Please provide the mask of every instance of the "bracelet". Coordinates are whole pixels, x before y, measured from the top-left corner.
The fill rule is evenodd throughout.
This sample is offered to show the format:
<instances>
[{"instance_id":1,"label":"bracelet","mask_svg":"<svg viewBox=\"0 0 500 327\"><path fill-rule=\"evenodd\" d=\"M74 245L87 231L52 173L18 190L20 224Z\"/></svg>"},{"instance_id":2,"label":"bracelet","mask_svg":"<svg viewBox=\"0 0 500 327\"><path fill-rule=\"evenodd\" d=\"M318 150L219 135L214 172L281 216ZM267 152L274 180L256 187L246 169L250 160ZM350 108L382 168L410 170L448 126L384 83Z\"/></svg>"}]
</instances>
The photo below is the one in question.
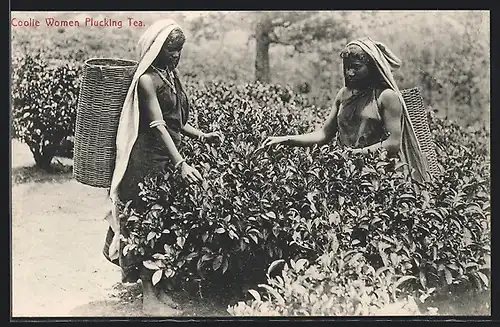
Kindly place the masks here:
<instances>
[{"instance_id":1,"label":"bracelet","mask_svg":"<svg viewBox=\"0 0 500 327\"><path fill-rule=\"evenodd\" d=\"M163 120L155 120L151 122L150 121L149 127L152 128L159 126L166 126L166 122L162 119Z\"/></svg>"},{"instance_id":2,"label":"bracelet","mask_svg":"<svg viewBox=\"0 0 500 327\"><path fill-rule=\"evenodd\" d=\"M201 142L204 142L205 140L205 133L202 134L198 136L198 137Z\"/></svg>"},{"instance_id":3,"label":"bracelet","mask_svg":"<svg viewBox=\"0 0 500 327\"><path fill-rule=\"evenodd\" d=\"M174 165L174 170L178 170L177 169L181 164L185 162L185 159L183 159L181 160Z\"/></svg>"}]
</instances>

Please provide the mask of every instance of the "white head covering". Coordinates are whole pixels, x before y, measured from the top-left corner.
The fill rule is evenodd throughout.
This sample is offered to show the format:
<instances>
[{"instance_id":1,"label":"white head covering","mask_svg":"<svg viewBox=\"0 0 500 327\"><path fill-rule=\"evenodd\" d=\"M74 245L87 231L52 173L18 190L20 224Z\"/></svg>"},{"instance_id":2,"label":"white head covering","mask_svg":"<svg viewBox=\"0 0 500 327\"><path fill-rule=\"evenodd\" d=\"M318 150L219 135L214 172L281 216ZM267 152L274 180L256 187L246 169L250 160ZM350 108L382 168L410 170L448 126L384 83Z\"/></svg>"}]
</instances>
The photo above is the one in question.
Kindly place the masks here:
<instances>
[{"instance_id":1,"label":"white head covering","mask_svg":"<svg viewBox=\"0 0 500 327\"><path fill-rule=\"evenodd\" d=\"M350 42L347 46L354 44L358 46L370 56L374 61L379 72L391 89L395 91L399 98L403 108L402 123L402 134L401 151L402 159L408 164L409 168L413 170L412 176L417 180L422 181L427 181L431 179L429 164L426 156L422 151L418 140L415 134L413 125L410 118L405 102L393 76L392 72L398 69L402 64L401 60L382 43L375 41L368 37L364 37Z\"/></svg>"},{"instance_id":2,"label":"white head covering","mask_svg":"<svg viewBox=\"0 0 500 327\"><path fill-rule=\"evenodd\" d=\"M113 203L112 214L108 216L110 225L115 234L109 249L109 256L111 260L118 258L120 229L118 215L118 187L125 173L133 146L138 136L139 120L139 103L137 87L139 79L154 62L167 38L174 29L181 27L173 20L169 19L165 19L154 22L151 26L150 25L140 38L137 45L138 57L138 64L122 108L121 114L118 127L116 141L116 160L110 188L110 197Z\"/></svg>"}]
</instances>

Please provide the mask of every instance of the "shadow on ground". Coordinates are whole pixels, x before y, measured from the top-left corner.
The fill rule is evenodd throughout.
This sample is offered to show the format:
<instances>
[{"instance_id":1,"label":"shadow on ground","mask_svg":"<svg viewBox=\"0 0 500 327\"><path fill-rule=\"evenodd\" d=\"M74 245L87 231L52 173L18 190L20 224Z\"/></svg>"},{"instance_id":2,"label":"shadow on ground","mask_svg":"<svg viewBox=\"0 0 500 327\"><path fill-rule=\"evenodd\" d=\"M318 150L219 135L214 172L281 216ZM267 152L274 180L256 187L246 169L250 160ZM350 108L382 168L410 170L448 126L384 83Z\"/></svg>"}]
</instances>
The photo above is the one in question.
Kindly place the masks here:
<instances>
[{"instance_id":1,"label":"shadow on ground","mask_svg":"<svg viewBox=\"0 0 500 327\"><path fill-rule=\"evenodd\" d=\"M11 171L12 175L12 182L15 184L21 184L33 182L48 182L61 183L69 180L73 178L73 166L71 165L57 163L52 165L51 170L49 171L44 170L34 165L31 166L13 167Z\"/></svg>"},{"instance_id":2,"label":"shadow on ground","mask_svg":"<svg viewBox=\"0 0 500 327\"><path fill-rule=\"evenodd\" d=\"M75 317L144 317L142 310L142 296L140 283L129 286L119 283L117 283L110 294L109 299L96 301L77 307L70 312L70 316ZM220 300L215 300L213 297L201 298L190 296L183 292L178 292L171 294L174 301L179 304L179 309L183 311L182 317L214 317L229 316L227 311L228 301Z\"/></svg>"},{"instance_id":3,"label":"shadow on ground","mask_svg":"<svg viewBox=\"0 0 500 327\"><path fill-rule=\"evenodd\" d=\"M422 306L421 311L425 312L427 307L433 307L438 309L438 315L463 316L491 316L491 290L484 290L482 291L471 291L455 294L449 294L436 297L425 302L425 305Z\"/></svg>"}]
</instances>

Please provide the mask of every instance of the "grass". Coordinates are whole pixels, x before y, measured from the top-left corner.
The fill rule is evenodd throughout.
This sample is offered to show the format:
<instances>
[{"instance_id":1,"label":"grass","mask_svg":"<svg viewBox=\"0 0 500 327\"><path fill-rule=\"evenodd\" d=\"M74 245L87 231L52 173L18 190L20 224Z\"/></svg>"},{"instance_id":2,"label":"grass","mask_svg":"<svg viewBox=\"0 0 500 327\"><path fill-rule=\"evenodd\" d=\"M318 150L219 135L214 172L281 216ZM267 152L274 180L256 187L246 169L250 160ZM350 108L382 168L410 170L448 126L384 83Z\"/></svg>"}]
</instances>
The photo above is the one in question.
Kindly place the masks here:
<instances>
[{"instance_id":1,"label":"grass","mask_svg":"<svg viewBox=\"0 0 500 327\"><path fill-rule=\"evenodd\" d=\"M58 163L52 166L53 170L49 172L45 171L34 165L30 166L20 167L16 167L12 168L12 182L16 184L21 184L33 182L39 183L40 182L46 182L61 183L72 179L73 169L72 165L67 165L60 163Z\"/></svg>"}]
</instances>

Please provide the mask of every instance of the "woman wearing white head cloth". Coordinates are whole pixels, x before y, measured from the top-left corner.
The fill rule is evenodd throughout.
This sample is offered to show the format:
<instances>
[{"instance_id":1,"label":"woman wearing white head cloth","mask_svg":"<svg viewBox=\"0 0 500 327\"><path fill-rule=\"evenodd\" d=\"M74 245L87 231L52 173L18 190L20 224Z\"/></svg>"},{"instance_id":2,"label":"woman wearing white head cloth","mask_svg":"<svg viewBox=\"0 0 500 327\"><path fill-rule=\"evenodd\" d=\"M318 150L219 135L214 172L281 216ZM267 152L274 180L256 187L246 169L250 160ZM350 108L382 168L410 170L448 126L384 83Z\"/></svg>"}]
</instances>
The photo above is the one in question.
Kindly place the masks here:
<instances>
[{"instance_id":1,"label":"woman wearing white head cloth","mask_svg":"<svg viewBox=\"0 0 500 327\"><path fill-rule=\"evenodd\" d=\"M269 137L265 140L263 145L267 146L280 143L295 146L306 146L329 143L336 135L341 145L352 148L354 153L365 153L382 148L386 149L391 156L399 154L411 169L413 178L419 181L429 180L431 176L427 160L420 148L402 96L395 82L392 72L400 67L401 61L383 44L366 37L351 42L340 52L343 63L345 86L337 93L332 110L321 128L309 134Z\"/></svg>"},{"instance_id":2,"label":"woman wearing white head cloth","mask_svg":"<svg viewBox=\"0 0 500 327\"><path fill-rule=\"evenodd\" d=\"M148 174L162 171L168 164L180 171L182 178L191 183L198 183L202 181L202 175L182 157L178 150L181 143L181 134L204 139L209 142L220 140L222 136L219 132L203 133L188 124L189 102L176 70L185 40L184 31L172 20L160 20L151 25L141 37L138 43L139 59L137 68L123 106L117 133L116 144L117 148L116 161L110 191L110 196L114 204L112 212L107 217L110 224L103 253L108 260L122 267L122 282L137 282L140 278L143 286L143 309L146 314L165 315L175 315L181 312L165 304L174 304L161 292L163 302L158 297L151 281L151 271L143 267L141 258L131 252L124 256L122 249L124 245L120 240L120 234L127 234L124 225L120 224L118 204L139 201L139 190L138 183Z\"/></svg>"}]
</instances>

